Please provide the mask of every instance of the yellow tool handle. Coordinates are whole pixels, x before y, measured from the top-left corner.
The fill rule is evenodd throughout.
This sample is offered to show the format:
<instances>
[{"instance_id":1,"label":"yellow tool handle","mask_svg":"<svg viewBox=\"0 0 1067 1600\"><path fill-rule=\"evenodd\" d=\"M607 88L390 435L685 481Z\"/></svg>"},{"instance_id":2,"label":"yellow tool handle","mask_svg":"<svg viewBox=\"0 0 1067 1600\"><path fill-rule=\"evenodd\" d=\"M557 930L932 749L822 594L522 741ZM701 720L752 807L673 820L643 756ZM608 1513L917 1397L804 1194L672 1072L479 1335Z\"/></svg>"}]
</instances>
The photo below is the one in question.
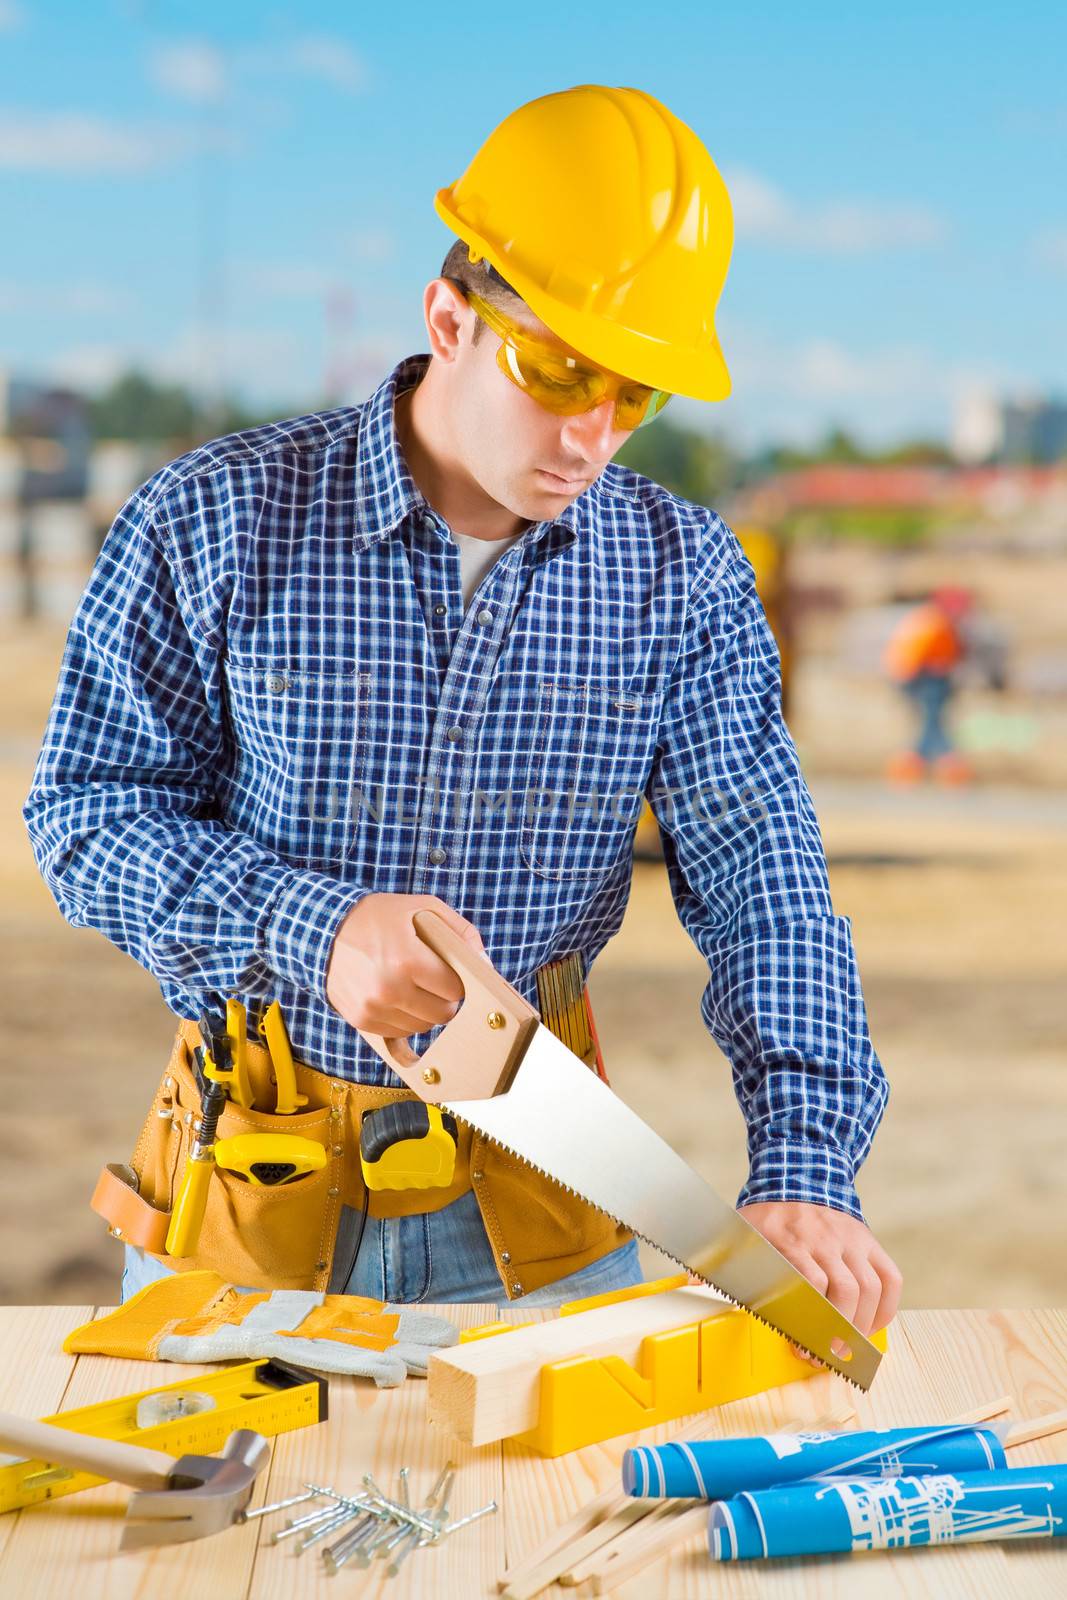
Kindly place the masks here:
<instances>
[{"instance_id":1,"label":"yellow tool handle","mask_svg":"<svg viewBox=\"0 0 1067 1600\"><path fill-rule=\"evenodd\" d=\"M247 1133L216 1141L213 1147L216 1166L242 1175L254 1185L272 1186L297 1180L324 1167L328 1159L326 1149L318 1141L287 1133Z\"/></svg>"},{"instance_id":2,"label":"yellow tool handle","mask_svg":"<svg viewBox=\"0 0 1067 1600\"><path fill-rule=\"evenodd\" d=\"M246 1008L239 999L230 996L226 1003L226 1019L227 1035L231 1041L233 1070L232 1082L229 1086L230 1098L243 1108L252 1108L253 1100L248 1073Z\"/></svg>"},{"instance_id":3,"label":"yellow tool handle","mask_svg":"<svg viewBox=\"0 0 1067 1600\"><path fill-rule=\"evenodd\" d=\"M206 1207L208 1192L215 1165L213 1151L209 1149L198 1157L190 1157L174 1207L165 1243L167 1254L180 1258L191 1255L196 1248Z\"/></svg>"},{"instance_id":4,"label":"yellow tool handle","mask_svg":"<svg viewBox=\"0 0 1067 1600\"><path fill-rule=\"evenodd\" d=\"M260 1026L270 1054L277 1085L277 1103L275 1108L276 1114L291 1114L307 1103L307 1096L297 1092L295 1073L290 1042L279 1002L275 999L267 1009Z\"/></svg>"},{"instance_id":5,"label":"yellow tool handle","mask_svg":"<svg viewBox=\"0 0 1067 1600\"><path fill-rule=\"evenodd\" d=\"M174 1458L161 1452L117 1441L77 1433L36 1420L0 1413L0 1446L21 1453L26 1459L37 1460L89 1473L139 1489L164 1491L169 1485L175 1462Z\"/></svg>"}]
</instances>

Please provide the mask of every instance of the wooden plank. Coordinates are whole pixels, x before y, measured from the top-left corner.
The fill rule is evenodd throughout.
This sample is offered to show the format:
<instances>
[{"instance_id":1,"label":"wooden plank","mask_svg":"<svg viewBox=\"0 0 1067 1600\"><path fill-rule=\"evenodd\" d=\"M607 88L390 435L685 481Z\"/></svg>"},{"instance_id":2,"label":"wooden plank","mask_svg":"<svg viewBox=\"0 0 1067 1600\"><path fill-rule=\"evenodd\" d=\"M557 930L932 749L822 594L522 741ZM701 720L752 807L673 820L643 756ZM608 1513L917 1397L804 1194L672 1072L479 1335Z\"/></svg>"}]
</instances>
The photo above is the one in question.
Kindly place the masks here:
<instances>
[{"instance_id":1,"label":"wooden plank","mask_svg":"<svg viewBox=\"0 0 1067 1600\"><path fill-rule=\"evenodd\" d=\"M477 1445L513 1436L537 1425L540 1400L540 1373L543 1365L575 1356L617 1356L634 1364L645 1336L678 1328L733 1309L711 1290L693 1286L547 1321L435 1355L429 1367L429 1417L464 1442Z\"/></svg>"},{"instance_id":2,"label":"wooden plank","mask_svg":"<svg viewBox=\"0 0 1067 1600\"><path fill-rule=\"evenodd\" d=\"M51 1414L62 1408L64 1396L74 1373L77 1358L65 1354L61 1349L62 1341L69 1329L91 1319L93 1307L25 1307L4 1308L0 1318L0 1409L33 1418ZM18 1526L20 1512L0 1516L0 1562ZM27 1352L33 1352L33 1361L27 1361Z\"/></svg>"},{"instance_id":3,"label":"wooden plank","mask_svg":"<svg viewBox=\"0 0 1067 1600\"><path fill-rule=\"evenodd\" d=\"M416 1379L393 1391L377 1391L357 1380L331 1381L334 1418L329 1424L277 1440L268 1497L295 1490L304 1473L343 1476L348 1487L369 1467L387 1478L405 1461L412 1466L416 1494L451 1448L463 1466L452 1507L459 1514L498 1494L502 1469L505 1516L490 1517L440 1549L414 1555L396 1580L385 1580L384 1565L346 1581L360 1595L479 1600L495 1593L495 1579L595 1492L617 1487L622 1450L631 1443L660 1443L679 1430L675 1422L548 1462L509 1445L466 1453L424 1425L426 1388ZM1009 1391L1019 1398L1013 1415L1022 1420L1067 1407L1067 1311L904 1312L890 1331L890 1348L871 1393L864 1397L830 1373L715 1410L700 1419L708 1436L766 1431L792 1418L814 1419L840 1401L855 1402L858 1427L942 1421ZM315 1550L297 1558L284 1547L263 1546L271 1518L186 1547L115 1557L125 1492L107 1486L0 1520L8 1548L0 1554L0 1594L44 1600L206 1593L234 1600L272 1600L284 1587L285 1599L341 1593L337 1580L324 1579ZM700 1535L611 1591L623 1600L949 1600L1040 1600L1064 1593L1064 1549L1054 1540L721 1566L711 1563ZM164 1368L80 1357L68 1393L63 1392L72 1359L59 1352L63 1334L87 1316L85 1308L0 1309L0 1402L32 1416L154 1385ZM1026 1465L1065 1456L1062 1435L1032 1440L1012 1452L1012 1464ZM252 1585L244 1583L238 1555L248 1542L253 1552ZM198 1370L166 1365L167 1381ZM469 1320L488 1321L494 1313L474 1307ZM465 1308L443 1307L444 1314L467 1315ZM561 1600L569 1591L554 1587L548 1594Z\"/></svg>"}]
</instances>

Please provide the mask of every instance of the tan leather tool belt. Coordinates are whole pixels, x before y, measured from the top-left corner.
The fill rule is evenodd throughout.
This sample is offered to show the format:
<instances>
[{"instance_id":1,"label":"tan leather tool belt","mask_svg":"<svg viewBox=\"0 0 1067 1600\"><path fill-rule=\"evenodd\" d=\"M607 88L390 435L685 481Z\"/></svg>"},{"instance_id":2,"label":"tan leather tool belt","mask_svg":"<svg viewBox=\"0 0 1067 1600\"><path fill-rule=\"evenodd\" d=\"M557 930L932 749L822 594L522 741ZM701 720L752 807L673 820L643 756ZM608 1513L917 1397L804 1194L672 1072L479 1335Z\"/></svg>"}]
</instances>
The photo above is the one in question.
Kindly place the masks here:
<instances>
[{"instance_id":1,"label":"tan leather tool belt","mask_svg":"<svg viewBox=\"0 0 1067 1600\"><path fill-rule=\"evenodd\" d=\"M195 1257L177 1259L163 1254L171 1210L181 1183L201 1102L191 1052L201 1041L197 1023L183 1018L179 1024L168 1061L128 1167L113 1163L103 1169L92 1203L116 1237L140 1246L176 1270L211 1268L242 1287L328 1289L341 1205L362 1208L365 1192L358 1154L362 1114L397 1100L416 1098L410 1090L369 1087L340 1080L294 1059L298 1093L308 1096L304 1110L287 1116L244 1109L228 1101L218 1123L219 1139L249 1132L293 1133L322 1143L330 1155L324 1167L295 1183L274 1188L254 1186L220 1167L213 1176ZM455 1178L447 1188L370 1192L369 1213L379 1218L437 1211L474 1188L503 1286L511 1299L580 1269L630 1237L612 1221L459 1122ZM249 1036L247 1058L253 1104L274 1104L276 1092L268 1050Z\"/></svg>"}]
</instances>

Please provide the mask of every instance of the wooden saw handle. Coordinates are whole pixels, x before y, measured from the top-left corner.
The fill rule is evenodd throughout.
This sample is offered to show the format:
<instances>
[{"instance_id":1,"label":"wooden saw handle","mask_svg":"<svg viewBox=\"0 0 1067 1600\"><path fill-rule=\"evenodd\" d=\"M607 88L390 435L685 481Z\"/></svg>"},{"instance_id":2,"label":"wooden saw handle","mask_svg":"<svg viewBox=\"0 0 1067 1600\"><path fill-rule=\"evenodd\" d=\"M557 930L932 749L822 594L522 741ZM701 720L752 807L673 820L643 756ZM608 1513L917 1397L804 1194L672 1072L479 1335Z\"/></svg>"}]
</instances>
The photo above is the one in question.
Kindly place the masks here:
<instances>
[{"instance_id":1,"label":"wooden saw handle","mask_svg":"<svg viewBox=\"0 0 1067 1600\"><path fill-rule=\"evenodd\" d=\"M83 1434L36 1420L0 1413L0 1447L22 1453L25 1458L71 1468L139 1489L166 1490L175 1464L174 1458L162 1452L100 1437Z\"/></svg>"},{"instance_id":2,"label":"wooden saw handle","mask_svg":"<svg viewBox=\"0 0 1067 1600\"><path fill-rule=\"evenodd\" d=\"M457 1013L421 1057L411 1050L406 1038L390 1038L358 1030L369 1045L421 1099L434 1102L489 1098L506 1090L540 1022L536 1010L493 968L492 964L454 932L437 912L425 908L412 914L416 935L455 972L463 984L464 998Z\"/></svg>"}]
</instances>

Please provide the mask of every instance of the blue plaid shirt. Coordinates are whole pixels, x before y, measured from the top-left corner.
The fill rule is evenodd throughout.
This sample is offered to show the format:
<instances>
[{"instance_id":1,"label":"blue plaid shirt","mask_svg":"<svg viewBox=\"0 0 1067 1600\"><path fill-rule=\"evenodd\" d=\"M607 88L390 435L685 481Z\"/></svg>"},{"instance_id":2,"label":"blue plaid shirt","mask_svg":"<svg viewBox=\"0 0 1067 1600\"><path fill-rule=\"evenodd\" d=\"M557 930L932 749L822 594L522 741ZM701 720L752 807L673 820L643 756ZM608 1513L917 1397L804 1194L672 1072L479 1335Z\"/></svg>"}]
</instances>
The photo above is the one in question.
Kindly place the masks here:
<instances>
[{"instance_id":1,"label":"blue plaid shirt","mask_svg":"<svg viewBox=\"0 0 1067 1600\"><path fill-rule=\"evenodd\" d=\"M532 524L489 570L465 609L457 543L417 488L396 441L394 397L420 379L429 356L402 360L369 400L232 434L187 453L159 470L125 502L108 533L69 628L57 689L24 813L38 867L69 924L96 928L153 974L175 1015L191 1017L231 996L280 999L297 1055L331 1074L371 1084L397 1080L325 997L325 974L334 933L351 907L372 891L436 895L476 925L496 968L535 1006L537 967L579 949L587 970L622 922L631 882L633 829L647 794L662 828L669 882L681 922L709 964L700 1013L727 1058L747 1126L750 1174L739 1200L806 1199L862 1216L854 1187L888 1093L869 1035L848 920L833 913L820 831L780 709L780 664L745 554L721 517L614 463L555 519ZM441 1028L413 1037L422 1051Z\"/></svg>"}]
</instances>

